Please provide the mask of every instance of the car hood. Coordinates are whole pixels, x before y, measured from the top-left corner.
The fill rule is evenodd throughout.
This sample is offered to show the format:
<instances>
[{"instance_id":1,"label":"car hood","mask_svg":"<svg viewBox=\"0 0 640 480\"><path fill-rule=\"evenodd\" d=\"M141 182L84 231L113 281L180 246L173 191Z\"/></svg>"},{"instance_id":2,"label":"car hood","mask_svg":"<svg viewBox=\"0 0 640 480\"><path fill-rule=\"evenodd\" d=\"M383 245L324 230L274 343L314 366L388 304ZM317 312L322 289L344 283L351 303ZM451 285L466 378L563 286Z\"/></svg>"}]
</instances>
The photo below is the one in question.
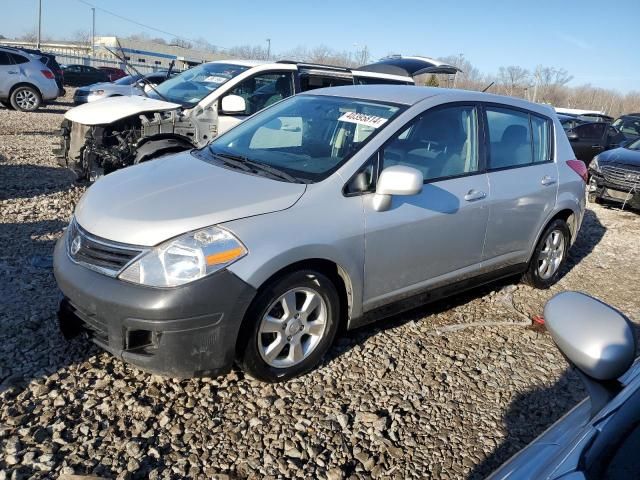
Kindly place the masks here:
<instances>
[{"instance_id":1,"label":"car hood","mask_svg":"<svg viewBox=\"0 0 640 480\"><path fill-rule=\"evenodd\" d=\"M146 112L157 111L164 111L176 109L182 106L178 104L146 97L134 96L122 96L120 97L106 98L99 102L87 103L71 109L66 112L65 118L71 121L86 125L97 125L108 124L126 117Z\"/></svg>"},{"instance_id":2,"label":"car hood","mask_svg":"<svg viewBox=\"0 0 640 480\"><path fill-rule=\"evenodd\" d=\"M598 156L598 162L601 164L618 164L634 166L640 168L640 151L621 147L600 153Z\"/></svg>"},{"instance_id":3,"label":"car hood","mask_svg":"<svg viewBox=\"0 0 640 480\"><path fill-rule=\"evenodd\" d=\"M97 236L113 241L142 246L152 246L186 232L221 223L246 217L264 214L289 208L303 195L307 185L279 181L243 173L215 165L199 159L188 152L182 152L111 173L98 180L82 197L75 210L76 221L87 231Z\"/></svg>"}]
</instances>

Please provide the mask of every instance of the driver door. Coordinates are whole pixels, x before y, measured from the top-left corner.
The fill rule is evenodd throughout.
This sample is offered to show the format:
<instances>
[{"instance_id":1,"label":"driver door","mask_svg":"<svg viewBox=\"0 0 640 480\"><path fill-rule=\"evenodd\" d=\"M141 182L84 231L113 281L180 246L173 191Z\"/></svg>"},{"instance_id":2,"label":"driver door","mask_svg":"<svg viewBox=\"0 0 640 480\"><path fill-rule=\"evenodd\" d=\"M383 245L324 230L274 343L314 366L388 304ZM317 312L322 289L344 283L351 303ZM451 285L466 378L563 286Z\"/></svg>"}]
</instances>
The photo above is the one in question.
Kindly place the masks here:
<instances>
[{"instance_id":1,"label":"driver door","mask_svg":"<svg viewBox=\"0 0 640 480\"><path fill-rule=\"evenodd\" d=\"M293 95L294 91L294 83L293 72L289 71L284 72L270 71L268 72L260 73L246 79L225 94L226 95L236 95L242 97L245 101L246 107L244 112L229 114L225 113L221 107L221 98L220 100L218 128L218 134L223 133L239 123L247 117L265 108L278 101Z\"/></svg>"}]
</instances>

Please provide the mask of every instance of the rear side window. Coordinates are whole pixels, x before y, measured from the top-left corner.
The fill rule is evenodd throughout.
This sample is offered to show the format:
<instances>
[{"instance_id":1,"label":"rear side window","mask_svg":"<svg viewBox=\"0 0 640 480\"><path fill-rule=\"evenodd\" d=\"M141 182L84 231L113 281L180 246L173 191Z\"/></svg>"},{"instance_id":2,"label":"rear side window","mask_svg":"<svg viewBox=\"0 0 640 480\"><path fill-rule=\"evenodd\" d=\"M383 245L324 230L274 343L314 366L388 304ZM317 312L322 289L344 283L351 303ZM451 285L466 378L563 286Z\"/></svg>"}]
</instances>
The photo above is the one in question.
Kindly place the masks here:
<instances>
[{"instance_id":1,"label":"rear side window","mask_svg":"<svg viewBox=\"0 0 640 480\"><path fill-rule=\"evenodd\" d=\"M16 54L12 53L9 53L13 60L16 64L22 64L30 62L28 58L21 55Z\"/></svg>"},{"instance_id":2,"label":"rear side window","mask_svg":"<svg viewBox=\"0 0 640 480\"><path fill-rule=\"evenodd\" d=\"M491 107L486 109L489 137L489 168L494 169L532 164L532 159L531 135L528 114L515 110Z\"/></svg>"},{"instance_id":3,"label":"rear side window","mask_svg":"<svg viewBox=\"0 0 640 480\"><path fill-rule=\"evenodd\" d=\"M0 51L0 65L12 65L13 63L10 58L8 53L4 52L5 51Z\"/></svg>"},{"instance_id":4,"label":"rear side window","mask_svg":"<svg viewBox=\"0 0 640 480\"><path fill-rule=\"evenodd\" d=\"M533 148L533 163L540 163L552 160L551 121L535 115L530 115L531 121Z\"/></svg>"},{"instance_id":5,"label":"rear side window","mask_svg":"<svg viewBox=\"0 0 640 480\"><path fill-rule=\"evenodd\" d=\"M476 108L472 106L453 106L427 111L414 122L397 134L382 150L383 168L395 165L403 165L412 167L421 171L425 180L430 181L470 174L478 171L478 133Z\"/></svg>"}]
</instances>

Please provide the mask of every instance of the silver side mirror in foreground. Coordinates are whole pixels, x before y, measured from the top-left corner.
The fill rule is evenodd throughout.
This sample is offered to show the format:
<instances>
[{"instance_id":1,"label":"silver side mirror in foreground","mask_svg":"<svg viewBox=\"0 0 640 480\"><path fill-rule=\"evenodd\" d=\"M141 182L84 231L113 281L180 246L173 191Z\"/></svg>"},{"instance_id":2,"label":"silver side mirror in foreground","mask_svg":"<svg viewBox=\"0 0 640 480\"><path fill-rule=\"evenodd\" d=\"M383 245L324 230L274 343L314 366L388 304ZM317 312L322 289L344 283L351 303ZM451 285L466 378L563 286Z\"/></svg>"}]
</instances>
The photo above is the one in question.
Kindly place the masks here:
<instances>
[{"instance_id":1,"label":"silver side mirror in foreground","mask_svg":"<svg viewBox=\"0 0 640 480\"><path fill-rule=\"evenodd\" d=\"M618 393L621 384L616 380L627 371L633 362L636 354L636 342L634 332L630 322L623 314L606 304L590 296L577 292L565 292L557 295L548 301L544 309L545 323L555 343L568 360L577 368L589 392L593 416L605 404Z\"/></svg>"},{"instance_id":2,"label":"silver side mirror in foreground","mask_svg":"<svg viewBox=\"0 0 640 480\"><path fill-rule=\"evenodd\" d=\"M418 170L411 167L398 165L385 168L381 173L377 181L376 192L373 199L373 208L377 211L385 211L389 209L391 205L391 195L415 195L421 192L424 181L422 173Z\"/></svg>"},{"instance_id":3,"label":"silver side mirror in foreground","mask_svg":"<svg viewBox=\"0 0 640 480\"><path fill-rule=\"evenodd\" d=\"M222 98L221 103L221 109L223 113L230 114L235 114L244 113L246 110L246 102L244 98L238 95L231 94Z\"/></svg>"}]
</instances>

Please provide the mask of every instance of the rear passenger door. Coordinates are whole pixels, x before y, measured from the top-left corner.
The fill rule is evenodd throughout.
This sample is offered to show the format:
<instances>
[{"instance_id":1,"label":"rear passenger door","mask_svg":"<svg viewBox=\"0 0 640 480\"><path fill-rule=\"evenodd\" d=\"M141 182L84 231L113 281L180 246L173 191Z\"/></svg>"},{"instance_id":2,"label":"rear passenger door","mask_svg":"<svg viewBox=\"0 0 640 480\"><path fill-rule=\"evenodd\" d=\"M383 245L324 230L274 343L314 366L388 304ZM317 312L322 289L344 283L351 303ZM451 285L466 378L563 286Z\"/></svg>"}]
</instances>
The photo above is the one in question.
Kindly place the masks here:
<instances>
[{"instance_id":1,"label":"rear passenger door","mask_svg":"<svg viewBox=\"0 0 640 480\"><path fill-rule=\"evenodd\" d=\"M8 97L12 86L19 81L19 68L12 62L10 55L6 52L0 50L0 98L4 99Z\"/></svg>"},{"instance_id":2,"label":"rear passenger door","mask_svg":"<svg viewBox=\"0 0 640 480\"><path fill-rule=\"evenodd\" d=\"M532 245L556 201L558 182L557 166L553 160L553 127L550 119L519 109L488 105L484 109L487 135L485 141L488 154L488 170L491 197L489 218L484 255L486 267L500 267L527 261Z\"/></svg>"},{"instance_id":3,"label":"rear passenger door","mask_svg":"<svg viewBox=\"0 0 640 480\"><path fill-rule=\"evenodd\" d=\"M365 201L365 277L364 306L367 310L393 300L433 286L449 283L473 274L480 270L488 216L488 181L481 154L477 106L457 104L430 109L397 133L380 151L377 158L379 170L396 165L410 166L421 171L424 178L423 192L413 196L393 196L390 210L380 212L375 210L370 201L372 194Z\"/></svg>"}]
</instances>

